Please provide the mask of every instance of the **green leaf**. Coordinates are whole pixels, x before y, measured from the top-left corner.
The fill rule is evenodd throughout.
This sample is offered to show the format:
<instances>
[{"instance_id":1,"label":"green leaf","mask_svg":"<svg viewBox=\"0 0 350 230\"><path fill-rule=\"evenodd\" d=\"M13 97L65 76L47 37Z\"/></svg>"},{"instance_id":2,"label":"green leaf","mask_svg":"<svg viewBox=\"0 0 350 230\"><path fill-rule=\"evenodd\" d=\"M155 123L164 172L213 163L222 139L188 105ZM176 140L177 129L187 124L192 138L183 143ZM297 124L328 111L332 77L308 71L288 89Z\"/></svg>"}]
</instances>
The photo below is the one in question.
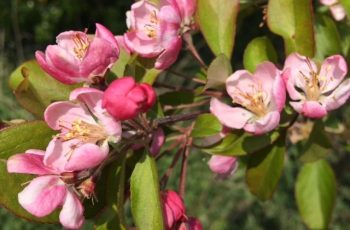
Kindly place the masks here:
<instances>
[{"instance_id":1,"label":"green leaf","mask_svg":"<svg viewBox=\"0 0 350 230\"><path fill-rule=\"evenodd\" d=\"M321 160L311 163L305 164L299 173L296 183L295 191L298 208L302 218L307 226L311 229L328 229L329 222L330 222L336 196L336 182L333 170L325 160Z\"/></svg>"},{"instance_id":2,"label":"green leaf","mask_svg":"<svg viewBox=\"0 0 350 230\"><path fill-rule=\"evenodd\" d=\"M226 55L230 59L232 55L234 44L236 29L236 20L239 8L239 0L199 0L197 4L196 20L199 25L202 32L209 46L216 56L222 53Z\"/></svg>"},{"instance_id":3,"label":"green leaf","mask_svg":"<svg viewBox=\"0 0 350 230\"><path fill-rule=\"evenodd\" d=\"M189 91L182 91L178 90L180 91L172 91L164 93L159 96L159 101L161 104L162 105L169 105L174 106L178 105L187 104L193 103L194 99L195 96L193 92Z\"/></svg>"},{"instance_id":4,"label":"green leaf","mask_svg":"<svg viewBox=\"0 0 350 230\"><path fill-rule=\"evenodd\" d=\"M297 52L303 55L310 57L314 57L315 48L315 44L313 26L313 17L312 0L270 0L268 2L267 19L268 25L271 31L283 37L285 46L286 55L293 52Z\"/></svg>"},{"instance_id":5,"label":"green leaf","mask_svg":"<svg viewBox=\"0 0 350 230\"><path fill-rule=\"evenodd\" d=\"M137 163L131 176L131 180L130 184L131 188L131 208L134 219L137 227L141 230L163 230L164 228L162 209L160 198L158 177L156 165L154 159L144 152L144 155L138 163Z\"/></svg>"},{"instance_id":6,"label":"green leaf","mask_svg":"<svg viewBox=\"0 0 350 230\"><path fill-rule=\"evenodd\" d=\"M314 125L309 137L302 145L301 154L299 158L304 163L316 161L325 157L328 155L332 148L330 141L326 135L325 132L323 123L321 121L317 121Z\"/></svg>"},{"instance_id":7,"label":"green leaf","mask_svg":"<svg viewBox=\"0 0 350 230\"><path fill-rule=\"evenodd\" d=\"M120 53L119 57L117 61L112 67L110 71L116 75L117 77L121 77L125 76L124 73L126 69L126 67L132 57L123 49L120 49Z\"/></svg>"},{"instance_id":8,"label":"green leaf","mask_svg":"<svg viewBox=\"0 0 350 230\"><path fill-rule=\"evenodd\" d=\"M229 60L224 54L220 54L218 57L213 60L208 69L207 74L207 82L205 87L206 89L210 88L217 89L221 89L225 88L226 79L229 77L232 72L232 69L231 64Z\"/></svg>"},{"instance_id":9,"label":"green leaf","mask_svg":"<svg viewBox=\"0 0 350 230\"><path fill-rule=\"evenodd\" d=\"M0 137L0 181L0 204L12 212L17 216L33 221L44 223L53 223L58 222L58 213L57 211L50 215L42 218L38 218L32 215L22 208L18 202L17 194L24 189L23 184L33 179L33 176L23 174L9 173L7 172L6 161L9 157L15 154L24 152L29 149L45 149L55 132L48 127L45 122L39 121L34 121L11 126L0 131Z\"/></svg>"},{"instance_id":10,"label":"green leaf","mask_svg":"<svg viewBox=\"0 0 350 230\"><path fill-rule=\"evenodd\" d=\"M192 131L191 136L196 138L205 137L217 134L217 133L221 132L222 128L222 126L218 119L212 114L208 113L207 114L203 114L197 117L194 127Z\"/></svg>"},{"instance_id":11,"label":"green leaf","mask_svg":"<svg viewBox=\"0 0 350 230\"><path fill-rule=\"evenodd\" d=\"M251 72L255 72L257 65L265 61L277 62L277 55L276 51L271 42L267 37L257 37L249 43L245 50L244 55L244 68Z\"/></svg>"},{"instance_id":12,"label":"green leaf","mask_svg":"<svg viewBox=\"0 0 350 230\"><path fill-rule=\"evenodd\" d=\"M124 208L123 210L124 202L125 176L125 160L126 158L125 155L120 157L121 158L114 162L106 169L107 178L106 183L108 185L108 189L105 189L105 194L107 207L104 208L102 212L97 217L94 222L96 230L123 230L127 229L126 227L124 215Z\"/></svg>"},{"instance_id":13,"label":"green leaf","mask_svg":"<svg viewBox=\"0 0 350 230\"><path fill-rule=\"evenodd\" d=\"M316 59L320 60L321 61L327 57L332 55L341 53L342 51L341 42L341 38L335 23L334 22L329 16L325 15L318 14L317 16L316 14L316 27L315 25L316 33Z\"/></svg>"},{"instance_id":14,"label":"green leaf","mask_svg":"<svg viewBox=\"0 0 350 230\"><path fill-rule=\"evenodd\" d=\"M348 16L349 18L350 16L350 2L347 0L339 0L339 1L344 8Z\"/></svg>"},{"instance_id":15,"label":"green leaf","mask_svg":"<svg viewBox=\"0 0 350 230\"><path fill-rule=\"evenodd\" d=\"M275 144L264 149L263 150L249 156L246 173L246 181L250 191L261 200L264 201L272 198L274 192L280 179L283 169L284 164L285 144L285 135L282 135L279 139Z\"/></svg>"},{"instance_id":16,"label":"green leaf","mask_svg":"<svg viewBox=\"0 0 350 230\"><path fill-rule=\"evenodd\" d=\"M258 151L272 144L277 140L280 135L279 131L275 131L270 133L258 136L255 136L247 133L239 132L229 134L224 138L219 143L212 147L208 148L202 148L202 150L210 154L216 155L239 156L250 154Z\"/></svg>"},{"instance_id":17,"label":"green leaf","mask_svg":"<svg viewBox=\"0 0 350 230\"><path fill-rule=\"evenodd\" d=\"M11 74L9 82L10 86L14 93L19 104L25 108L25 109L39 117L43 117L43 113L47 106L53 102L58 101L67 100L71 91L81 85L66 85L59 82L44 72L35 60L31 60L24 63L20 66Z\"/></svg>"}]
</instances>

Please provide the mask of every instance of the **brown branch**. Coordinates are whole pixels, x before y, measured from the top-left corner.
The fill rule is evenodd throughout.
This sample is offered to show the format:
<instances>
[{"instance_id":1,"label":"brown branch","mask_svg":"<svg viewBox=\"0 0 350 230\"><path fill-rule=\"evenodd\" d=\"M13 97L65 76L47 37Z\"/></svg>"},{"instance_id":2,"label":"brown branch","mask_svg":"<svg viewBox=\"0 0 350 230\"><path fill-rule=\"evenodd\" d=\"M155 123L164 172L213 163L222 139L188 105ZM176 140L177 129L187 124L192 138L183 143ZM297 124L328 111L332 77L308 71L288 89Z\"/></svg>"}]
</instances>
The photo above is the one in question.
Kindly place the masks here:
<instances>
[{"instance_id":1,"label":"brown branch","mask_svg":"<svg viewBox=\"0 0 350 230\"><path fill-rule=\"evenodd\" d=\"M155 119L154 122L154 128L157 128L162 125L166 125L177 122L182 121L191 120L196 118L200 115L209 112L207 111L198 111L194 112L186 114L182 114L176 115L166 116L163 118Z\"/></svg>"},{"instance_id":2,"label":"brown branch","mask_svg":"<svg viewBox=\"0 0 350 230\"><path fill-rule=\"evenodd\" d=\"M187 43L187 47L190 52L197 62L206 70L209 68L207 66L202 59L193 43L191 34L188 32L183 35L184 42L185 41Z\"/></svg>"}]
</instances>

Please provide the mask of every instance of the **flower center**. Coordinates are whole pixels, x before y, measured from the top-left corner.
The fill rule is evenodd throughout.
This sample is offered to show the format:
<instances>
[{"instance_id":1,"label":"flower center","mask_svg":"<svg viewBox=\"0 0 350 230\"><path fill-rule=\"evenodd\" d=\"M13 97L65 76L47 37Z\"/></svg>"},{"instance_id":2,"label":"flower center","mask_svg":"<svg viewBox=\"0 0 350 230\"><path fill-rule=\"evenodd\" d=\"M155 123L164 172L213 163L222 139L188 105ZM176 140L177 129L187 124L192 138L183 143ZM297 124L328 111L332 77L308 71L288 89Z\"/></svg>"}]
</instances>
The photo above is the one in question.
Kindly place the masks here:
<instances>
[{"instance_id":1,"label":"flower center","mask_svg":"<svg viewBox=\"0 0 350 230\"><path fill-rule=\"evenodd\" d=\"M82 37L79 33L75 33L77 34L73 35L74 48L73 49L75 56L80 60L82 60L85 56L86 53L89 46L89 42L86 36L84 37Z\"/></svg>"},{"instance_id":2,"label":"flower center","mask_svg":"<svg viewBox=\"0 0 350 230\"><path fill-rule=\"evenodd\" d=\"M149 16L149 18L148 23L144 25L144 29L146 34L149 38L155 38L157 36L157 32L159 25L159 20L157 16L157 13L154 9Z\"/></svg>"},{"instance_id":3,"label":"flower center","mask_svg":"<svg viewBox=\"0 0 350 230\"><path fill-rule=\"evenodd\" d=\"M106 135L104 128L99 125L91 124L86 122L79 119L77 120L76 120L72 123L70 128L66 127L61 124L59 125L63 128L67 128L68 132L58 135L61 140L66 141L74 139L78 139L86 143L95 143L99 141L103 140L107 138L107 133Z\"/></svg>"},{"instance_id":4,"label":"flower center","mask_svg":"<svg viewBox=\"0 0 350 230\"><path fill-rule=\"evenodd\" d=\"M267 113L267 109L265 104L266 98L266 93L263 91L261 86L256 87L258 86L252 84L251 87L252 87L252 91L250 93L244 92L237 88L236 89L236 94L234 98L234 102L246 108L255 114L260 117L265 116Z\"/></svg>"}]
</instances>

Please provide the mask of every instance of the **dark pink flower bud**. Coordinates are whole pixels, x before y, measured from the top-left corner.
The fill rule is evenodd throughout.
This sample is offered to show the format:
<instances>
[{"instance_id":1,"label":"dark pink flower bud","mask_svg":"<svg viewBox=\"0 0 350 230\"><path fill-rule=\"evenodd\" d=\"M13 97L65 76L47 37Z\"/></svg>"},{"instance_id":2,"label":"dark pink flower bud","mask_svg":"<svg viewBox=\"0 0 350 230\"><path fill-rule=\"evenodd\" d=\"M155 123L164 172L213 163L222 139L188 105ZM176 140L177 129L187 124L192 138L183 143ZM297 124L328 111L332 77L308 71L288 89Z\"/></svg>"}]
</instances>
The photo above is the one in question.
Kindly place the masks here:
<instances>
[{"instance_id":1,"label":"dark pink flower bud","mask_svg":"<svg viewBox=\"0 0 350 230\"><path fill-rule=\"evenodd\" d=\"M161 148L165 141L165 137L163 129L159 128L155 131L154 131L151 145L150 152L153 156L157 156L160 151Z\"/></svg>"},{"instance_id":2,"label":"dark pink flower bud","mask_svg":"<svg viewBox=\"0 0 350 230\"><path fill-rule=\"evenodd\" d=\"M156 98L156 94L153 88L149 85L145 83L138 84L132 77L123 77L112 82L107 89L104 94L102 105L112 116L118 120L123 120L132 119L136 117L140 112L146 112L152 107L155 102Z\"/></svg>"},{"instance_id":3,"label":"dark pink flower bud","mask_svg":"<svg viewBox=\"0 0 350 230\"><path fill-rule=\"evenodd\" d=\"M203 229L202 225L198 219L191 217L186 221L181 223L178 229L179 230L201 230Z\"/></svg>"},{"instance_id":4,"label":"dark pink flower bud","mask_svg":"<svg viewBox=\"0 0 350 230\"><path fill-rule=\"evenodd\" d=\"M176 223L178 221L184 216L185 212L185 207L181 197L175 192L170 190L161 193L161 197L162 199L164 216L165 220L165 224L167 229L172 229L172 228Z\"/></svg>"}]
</instances>

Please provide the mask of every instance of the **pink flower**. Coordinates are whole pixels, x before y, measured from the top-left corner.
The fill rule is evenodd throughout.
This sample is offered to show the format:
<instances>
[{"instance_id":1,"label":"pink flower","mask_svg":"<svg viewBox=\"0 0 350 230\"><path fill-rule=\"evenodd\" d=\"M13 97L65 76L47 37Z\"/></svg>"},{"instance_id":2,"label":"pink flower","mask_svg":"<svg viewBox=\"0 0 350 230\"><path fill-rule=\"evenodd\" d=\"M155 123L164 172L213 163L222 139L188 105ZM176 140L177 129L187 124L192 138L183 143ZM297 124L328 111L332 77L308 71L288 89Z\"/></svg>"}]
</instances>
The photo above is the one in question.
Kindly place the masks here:
<instances>
[{"instance_id":1,"label":"pink flower","mask_svg":"<svg viewBox=\"0 0 350 230\"><path fill-rule=\"evenodd\" d=\"M157 130L153 132L152 137L152 141L150 149L150 153L154 156L157 156L159 153L165 141L165 136L164 132L162 128L158 128Z\"/></svg>"},{"instance_id":2,"label":"pink flower","mask_svg":"<svg viewBox=\"0 0 350 230\"><path fill-rule=\"evenodd\" d=\"M180 230L202 230L203 228L201 222L196 218L192 217L191 216L188 220L180 224L179 228L177 229Z\"/></svg>"},{"instance_id":3,"label":"pink flower","mask_svg":"<svg viewBox=\"0 0 350 230\"><path fill-rule=\"evenodd\" d=\"M239 160L235 157L225 156L215 155L213 156L212 156L208 163L209 167L211 170L213 172L220 175L220 176L227 177L233 174L234 174L238 167L238 163L237 160Z\"/></svg>"},{"instance_id":4,"label":"pink flower","mask_svg":"<svg viewBox=\"0 0 350 230\"><path fill-rule=\"evenodd\" d=\"M340 4L338 0L320 0L320 3L326 6L329 6L329 8L335 20L339 21L343 20L346 16L346 13L344 7Z\"/></svg>"},{"instance_id":5,"label":"pink flower","mask_svg":"<svg viewBox=\"0 0 350 230\"><path fill-rule=\"evenodd\" d=\"M116 41L117 39L118 46L119 48L124 50L126 53L130 55L133 52L126 46L125 42L124 37L123 35L117 35L119 36L115 36Z\"/></svg>"},{"instance_id":6,"label":"pink flower","mask_svg":"<svg viewBox=\"0 0 350 230\"><path fill-rule=\"evenodd\" d=\"M285 62L283 76L289 95L292 101L290 104L296 111L307 117L314 118L321 118L327 115L328 111L335 110L344 104L350 96L350 79L343 80L347 73L347 65L343 57L339 55L332 56L325 59L320 68L311 60L306 57L305 57L295 53L289 55Z\"/></svg>"},{"instance_id":7,"label":"pink flower","mask_svg":"<svg viewBox=\"0 0 350 230\"><path fill-rule=\"evenodd\" d=\"M127 23L129 30L124 36L126 46L134 52L138 53L140 56L148 58L156 58L155 68L160 69L165 69L175 62L182 46L181 34L189 30L192 22L192 16L195 10L195 2L186 0L168 0L162 1L160 8L145 0L142 0L133 4L130 11L127 14ZM183 4L190 3L186 6Z\"/></svg>"},{"instance_id":8,"label":"pink flower","mask_svg":"<svg viewBox=\"0 0 350 230\"><path fill-rule=\"evenodd\" d=\"M32 180L18 195L18 200L21 206L34 216L39 217L43 217L51 213L58 207L62 207L59 217L61 223L65 228L72 229L80 229L84 222L84 217L83 215L84 209L79 198L73 189L74 189L75 174L71 172L61 171L57 161L50 160L44 163L44 151L38 150L28 150L26 153L13 155L7 160L7 169L9 173L20 173L38 175L38 177ZM81 161L86 161L86 157L78 159Z\"/></svg>"},{"instance_id":9,"label":"pink flower","mask_svg":"<svg viewBox=\"0 0 350 230\"><path fill-rule=\"evenodd\" d=\"M76 31L69 31L59 34L56 39L57 41L57 45L49 45L46 49L45 53L38 51L35 54L37 60L39 64L46 72L59 81L66 84L72 84L82 82L86 82L91 83L95 81L97 77L103 77L107 69L111 67L118 58L119 54L119 50L117 42L112 33L105 27L97 23L95 35L92 39L84 32Z\"/></svg>"},{"instance_id":10,"label":"pink flower","mask_svg":"<svg viewBox=\"0 0 350 230\"><path fill-rule=\"evenodd\" d=\"M88 88L78 88L70 94L70 101L56 102L50 105L46 110L44 116L47 123L51 128L60 132L49 144L44 159L44 163L54 161L59 171L78 171L84 169L88 166L91 167L99 165L107 156L109 152L108 142L117 142L121 136L121 124L109 115L106 110L102 108L102 102L103 92L96 89Z\"/></svg>"},{"instance_id":11,"label":"pink flower","mask_svg":"<svg viewBox=\"0 0 350 230\"><path fill-rule=\"evenodd\" d=\"M176 192L169 190L161 193L161 197L163 205L163 210L164 214L165 222L167 229L172 229L179 220L184 216L185 212L185 207L183 202L181 198Z\"/></svg>"},{"instance_id":12,"label":"pink flower","mask_svg":"<svg viewBox=\"0 0 350 230\"><path fill-rule=\"evenodd\" d=\"M156 98L156 94L152 87L145 83L137 84L132 77L123 77L112 82L107 89L104 94L103 99L103 106L115 119L120 120L134 119L140 112L146 112L152 107L155 102Z\"/></svg>"},{"instance_id":13,"label":"pink flower","mask_svg":"<svg viewBox=\"0 0 350 230\"><path fill-rule=\"evenodd\" d=\"M221 102L215 98L211 99L210 108L211 112L219 119L222 124L230 128L237 129L243 129L248 132L258 135L268 132L274 129L278 126L280 119L280 114L285 104L286 95L285 88L280 72L275 66L275 65L269 62L264 62L257 67L256 72L252 74L245 70L239 70L232 74L226 81L226 88L228 93L233 100L233 103L240 105L239 107L231 107Z\"/></svg>"}]
</instances>

